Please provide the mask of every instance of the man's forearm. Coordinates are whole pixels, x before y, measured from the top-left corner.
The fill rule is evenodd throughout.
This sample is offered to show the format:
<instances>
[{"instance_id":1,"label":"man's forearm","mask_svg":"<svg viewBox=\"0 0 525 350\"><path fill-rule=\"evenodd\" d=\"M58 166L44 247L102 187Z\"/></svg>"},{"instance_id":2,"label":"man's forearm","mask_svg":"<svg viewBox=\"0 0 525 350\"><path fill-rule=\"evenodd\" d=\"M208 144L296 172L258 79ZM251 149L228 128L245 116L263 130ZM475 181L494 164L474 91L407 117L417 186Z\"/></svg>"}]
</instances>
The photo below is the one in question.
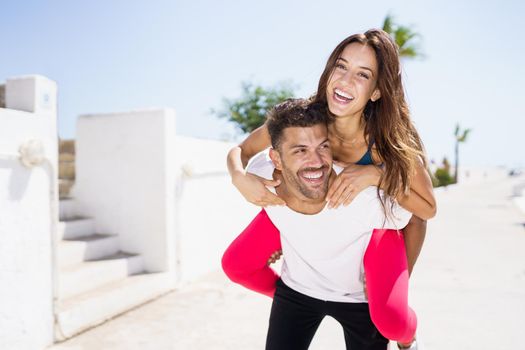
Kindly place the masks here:
<instances>
[{"instance_id":1,"label":"man's forearm","mask_svg":"<svg viewBox=\"0 0 525 350\"><path fill-rule=\"evenodd\" d=\"M413 215L409 223L403 231L404 235L407 258L409 275L411 274L422 248L425 239L427 222L414 215Z\"/></svg>"}]
</instances>

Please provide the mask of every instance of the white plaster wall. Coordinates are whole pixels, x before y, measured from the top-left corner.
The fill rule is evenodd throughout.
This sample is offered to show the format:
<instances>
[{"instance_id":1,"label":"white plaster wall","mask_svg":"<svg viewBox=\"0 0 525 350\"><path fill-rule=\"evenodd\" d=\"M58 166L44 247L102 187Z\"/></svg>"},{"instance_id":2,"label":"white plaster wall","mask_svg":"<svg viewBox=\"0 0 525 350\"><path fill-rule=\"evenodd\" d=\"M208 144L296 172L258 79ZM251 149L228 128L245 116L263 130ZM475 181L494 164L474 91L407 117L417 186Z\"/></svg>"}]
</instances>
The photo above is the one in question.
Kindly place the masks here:
<instances>
[{"instance_id":1,"label":"white plaster wall","mask_svg":"<svg viewBox=\"0 0 525 350\"><path fill-rule=\"evenodd\" d=\"M178 136L176 144L176 157L179 170L178 186L178 205L175 214L177 225L177 235L180 276L182 281L190 281L210 272L221 268L220 261L223 253L228 245L250 222L260 209L245 201L232 184L226 168L226 154L235 144L224 142L198 139ZM191 173L184 175L180 172L181 168Z\"/></svg>"},{"instance_id":2,"label":"white plaster wall","mask_svg":"<svg viewBox=\"0 0 525 350\"><path fill-rule=\"evenodd\" d=\"M76 182L72 192L80 213L95 218L97 233L119 234L121 250L142 254L146 270L151 272L172 270L175 262L174 251L174 216L166 214L174 212L175 198L175 167L174 163L175 111L168 109L154 109L134 112L90 115L80 116L77 122L76 157Z\"/></svg>"},{"instance_id":3,"label":"white plaster wall","mask_svg":"<svg viewBox=\"0 0 525 350\"><path fill-rule=\"evenodd\" d=\"M30 100L39 100L42 93L46 93L53 103L47 107L35 106L27 109L37 114L9 109L0 109L0 210L0 349L41 349L53 342L53 305L52 228L59 219L52 214L52 208L56 208L57 202L50 203L51 198L56 199L57 190L55 181L51 181L50 176L56 176L57 160L56 110L54 104L56 93L56 84L44 77L26 77L16 80L14 86L11 79L7 83L7 107L13 107L13 95L16 95L19 103L24 103L24 89L30 88ZM20 145L29 139L37 139L43 142L46 157L50 160L44 167L26 168L16 159L9 159L8 154L16 154Z\"/></svg>"}]
</instances>

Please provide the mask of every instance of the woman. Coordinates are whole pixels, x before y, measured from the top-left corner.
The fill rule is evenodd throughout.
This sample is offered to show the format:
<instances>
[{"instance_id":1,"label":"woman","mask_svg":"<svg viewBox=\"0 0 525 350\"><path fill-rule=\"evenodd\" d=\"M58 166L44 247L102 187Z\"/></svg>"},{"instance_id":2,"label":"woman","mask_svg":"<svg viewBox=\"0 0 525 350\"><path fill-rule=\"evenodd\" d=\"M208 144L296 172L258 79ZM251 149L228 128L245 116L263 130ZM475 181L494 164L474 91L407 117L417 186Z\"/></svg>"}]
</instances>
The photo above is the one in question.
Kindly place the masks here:
<instances>
[{"instance_id":1,"label":"woman","mask_svg":"<svg viewBox=\"0 0 525 350\"><path fill-rule=\"evenodd\" d=\"M323 104L333 120L329 127L329 139L335 160L345 167L331 187L327 196L328 206L348 205L358 192L371 185L379 186L392 198L396 198L401 205L415 215L404 231L405 239L398 236L397 231L374 230L365 259L366 282L371 316L376 326L385 337L398 341L400 348L409 348L414 340L416 321L414 312L407 305L408 276L420 251L426 228L426 220L435 215L436 207L421 140L410 119L402 85L398 51L395 44L386 32L373 29L363 34L352 35L341 42L333 51L320 78L317 92L311 102ZM234 184L248 201L261 206L286 204L268 190L265 186L278 186L279 182L265 180L245 172L244 168L251 157L271 144L266 126L262 125L238 146L231 150L228 156L228 167ZM259 250L264 243L272 244L269 251L280 250L277 237L267 237L262 241L254 237L252 242L245 237L242 245L237 244L229 247L223 259L223 268L230 278L255 290L267 287L271 280L256 279L259 274L251 274L247 271L239 272L244 263L237 253L242 249L248 251ZM257 262L262 269L266 265L266 260ZM246 269L252 269L254 265L246 264ZM390 288L384 288L385 282L390 283Z\"/></svg>"}]
</instances>

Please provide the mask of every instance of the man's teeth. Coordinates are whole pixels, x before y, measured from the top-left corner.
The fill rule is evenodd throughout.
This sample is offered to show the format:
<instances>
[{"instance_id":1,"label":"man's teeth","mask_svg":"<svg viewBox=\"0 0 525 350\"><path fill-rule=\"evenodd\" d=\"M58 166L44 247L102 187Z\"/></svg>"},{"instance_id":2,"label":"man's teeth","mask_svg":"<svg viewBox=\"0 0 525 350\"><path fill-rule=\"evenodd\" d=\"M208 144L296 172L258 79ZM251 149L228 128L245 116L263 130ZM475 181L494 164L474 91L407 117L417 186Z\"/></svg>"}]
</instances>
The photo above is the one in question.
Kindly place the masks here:
<instances>
[{"instance_id":1,"label":"man's teeth","mask_svg":"<svg viewBox=\"0 0 525 350\"><path fill-rule=\"evenodd\" d=\"M322 171L318 171L320 172L310 173L306 174L306 172L303 176L306 178L311 179L318 179L323 175Z\"/></svg>"},{"instance_id":2,"label":"man's teeth","mask_svg":"<svg viewBox=\"0 0 525 350\"><path fill-rule=\"evenodd\" d=\"M350 100L353 100L353 97L349 94L339 89L335 89L335 93L341 97L343 97Z\"/></svg>"}]
</instances>

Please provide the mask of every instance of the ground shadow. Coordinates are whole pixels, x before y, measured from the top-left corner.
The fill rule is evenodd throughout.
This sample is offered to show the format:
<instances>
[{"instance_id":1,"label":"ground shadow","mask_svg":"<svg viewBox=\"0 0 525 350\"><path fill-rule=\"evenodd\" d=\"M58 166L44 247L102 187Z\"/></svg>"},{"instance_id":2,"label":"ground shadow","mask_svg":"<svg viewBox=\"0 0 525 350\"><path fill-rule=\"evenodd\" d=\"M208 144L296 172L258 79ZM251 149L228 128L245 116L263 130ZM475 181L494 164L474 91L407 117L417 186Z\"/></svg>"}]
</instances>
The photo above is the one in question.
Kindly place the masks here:
<instances>
[{"instance_id":1,"label":"ground shadow","mask_svg":"<svg viewBox=\"0 0 525 350\"><path fill-rule=\"evenodd\" d=\"M23 198L28 187L32 172L31 170L26 168L22 165L21 165L17 159L0 159L0 168L11 170L9 177L8 186L9 200L17 201Z\"/></svg>"}]
</instances>

